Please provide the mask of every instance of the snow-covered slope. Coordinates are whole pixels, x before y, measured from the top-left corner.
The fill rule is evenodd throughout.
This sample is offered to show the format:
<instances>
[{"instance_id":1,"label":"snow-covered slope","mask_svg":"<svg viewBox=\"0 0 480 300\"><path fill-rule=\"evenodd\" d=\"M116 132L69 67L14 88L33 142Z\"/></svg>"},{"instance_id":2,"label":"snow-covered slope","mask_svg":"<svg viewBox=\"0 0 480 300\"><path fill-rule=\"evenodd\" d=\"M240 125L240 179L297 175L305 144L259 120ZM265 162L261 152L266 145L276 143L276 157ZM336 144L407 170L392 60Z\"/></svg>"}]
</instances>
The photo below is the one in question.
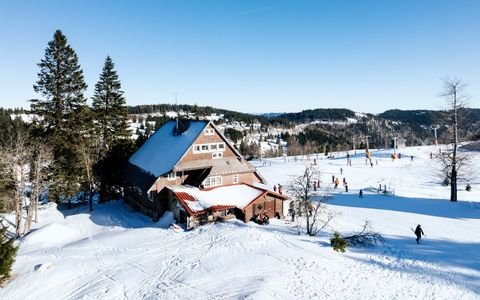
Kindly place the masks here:
<instances>
[{"instance_id":1,"label":"snow-covered slope","mask_svg":"<svg viewBox=\"0 0 480 300\"><path fill-rule=\"evenodd\" d=\"M389 151L373 152L374 166L366 165L361 152L352 158L352 166L346 166L345 153L338 153L335 159L327 159L322 155L305 158L272 159L266 164L258 162L258 168L271 184L286 185L316 158L322 174L322 189L329 189L332 175L347 179L350 190L347 194L343 189L332 191L333 196L328 205L330 209L341 213L329 229L316 237L297 235L295 225L287 220L272 220L270 225L264 226L236 221L209 225L187 232L177 232L167 229L172 220L170 214L155 224L119 201L97 206L92 214L82 210L59 212L53 204L42 209L38 227L21 241L20 250L13 270L14 278L0 293L1 299L263 299L480 299L480 202L480 183L476 176L471 179L472 192L459 191L459 203L448 202L449 189L438 184L442 180L432 171L433 161L428 157L433 147L402 149L403 159L391 161ZM337 253L329 247L329 237L334 230L348 233L359 230L365 219L370 220L374 229L386 237L386 244L370 248L349 248L346 253ZM417 246L411 229L421 223L427 236ZM384 184L396 196L386 196L369 189ZM358 189L364 189L364 198L358 198ZM480 155L472 153L475 162L479 160Z\"/></svg>"}]
</instances>

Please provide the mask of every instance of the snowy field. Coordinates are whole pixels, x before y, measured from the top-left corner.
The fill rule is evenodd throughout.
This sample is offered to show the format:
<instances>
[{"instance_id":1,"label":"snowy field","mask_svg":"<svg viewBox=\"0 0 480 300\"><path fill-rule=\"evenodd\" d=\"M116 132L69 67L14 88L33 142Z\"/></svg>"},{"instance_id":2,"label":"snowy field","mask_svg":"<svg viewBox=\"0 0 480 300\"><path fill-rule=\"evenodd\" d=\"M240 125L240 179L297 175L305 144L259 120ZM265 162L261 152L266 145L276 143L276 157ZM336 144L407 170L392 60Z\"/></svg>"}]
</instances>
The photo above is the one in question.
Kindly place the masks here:
<instances>
[{"instance_id":1,"label":"snowy field","mask_svg":"<svg viewBox=\"0 0 480 300\"><path fill-rule=\"evenodd\" d=\"M0 299L480 299L480 184L478 174L471 173L480 167L480 154L470 153L476 163L470 170L472 191L464 191L465 184L459 184L459 203L448 202L449 189L440 185L442 178L435 174L433 161L428 157L435 148L418 147L401 150L403 157L392 162L389 151L373 152L373 167L366 165L361 150L352 159L352 166L346 166L345 153L339 153L333 160L318 155L317 163L322 175L321 189L331 189L331 176L345 177L350 187L347 194L342 187L331 191L333 195L328 205L330 209L341 213L328 230L315 237L297 235L295 225L287 220L272 220L270 225L264 226L236 221L209 225L187 232L175 232L167 228L170 221L168 216L156 223L119 202L97 205L91 214L85 209L59 211L54 204L43 207L35 230L21 241L19 253L13 269L14 278L0 293ZM345 234L359 230L365 219L371 220L373 229L384 236L386 243L372 248L350 248L344 253L336 253L329 245L329 237L335 229ZM312 155L309 159L274 159L254 163L270 184L288 185L292 178L303 173L305 166L314 162ZM412 230L417 224L421 224L427 236L417 246ZM386 185L396 195L382 196L369 188ZM358 198L359 189L364 189L364 198Z\"/></svg>"}]
</instances>

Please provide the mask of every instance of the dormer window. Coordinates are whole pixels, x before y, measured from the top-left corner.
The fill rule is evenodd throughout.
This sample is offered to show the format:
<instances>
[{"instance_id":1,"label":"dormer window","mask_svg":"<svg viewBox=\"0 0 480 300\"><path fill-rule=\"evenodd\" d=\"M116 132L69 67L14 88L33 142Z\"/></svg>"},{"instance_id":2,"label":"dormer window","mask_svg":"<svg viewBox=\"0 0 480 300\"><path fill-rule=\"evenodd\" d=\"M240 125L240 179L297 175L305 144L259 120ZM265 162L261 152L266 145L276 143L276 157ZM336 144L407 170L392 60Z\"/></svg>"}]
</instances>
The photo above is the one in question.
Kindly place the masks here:
<instances>
[{"instance_id":1,"label":"dormer window","mask_svg":"<svg viewBox=\"0 0 480 300\"><path fill-rule=\"evenodd\" d=\"M167 179L170 180L176 180L177 176L176 172L171 172L167 175Z\"/></svg>"}]
</instances>

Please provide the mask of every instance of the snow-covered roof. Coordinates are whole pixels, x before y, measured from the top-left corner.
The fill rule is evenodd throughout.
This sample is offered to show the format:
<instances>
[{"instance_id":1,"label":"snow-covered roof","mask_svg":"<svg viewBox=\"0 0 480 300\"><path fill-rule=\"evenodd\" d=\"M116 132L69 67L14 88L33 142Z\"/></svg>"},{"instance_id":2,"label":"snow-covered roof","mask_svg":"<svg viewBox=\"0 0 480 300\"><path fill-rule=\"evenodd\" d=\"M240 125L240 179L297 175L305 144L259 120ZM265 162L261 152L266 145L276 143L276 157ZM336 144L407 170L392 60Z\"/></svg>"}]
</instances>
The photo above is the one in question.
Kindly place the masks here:
<instances>
[{"instance_id":1,"label":"snow-covered roof","mask_svg":"<svg viewBox=\"0 0 480 300\"><path fill-rule=\"evenodd\" d=\"M157 177L170 172L206 126L209 123L205 121L198 121L190 120L188 128L180 134L175 135L176 122L172 120L166 123L148 139L142 147L130 157L129 162L138 167Z\"/></svg>"},{"instance_id":2,"label":"snow-covered roof","mask_svg":"<svg viewBox=\"0 0 480 300\"><path fill-rule=\"evenodd\" d=\"M263 194L268 193L274 193L267 190L245 184L239 184L237 185L223 186L208 190L201 190L195 187L187 186L170 186L169 189L173 191L182 204L194 214L203 212L207 210L213 210L226 209L236 207L242 209Z\"/></svg>"}]
</instances>

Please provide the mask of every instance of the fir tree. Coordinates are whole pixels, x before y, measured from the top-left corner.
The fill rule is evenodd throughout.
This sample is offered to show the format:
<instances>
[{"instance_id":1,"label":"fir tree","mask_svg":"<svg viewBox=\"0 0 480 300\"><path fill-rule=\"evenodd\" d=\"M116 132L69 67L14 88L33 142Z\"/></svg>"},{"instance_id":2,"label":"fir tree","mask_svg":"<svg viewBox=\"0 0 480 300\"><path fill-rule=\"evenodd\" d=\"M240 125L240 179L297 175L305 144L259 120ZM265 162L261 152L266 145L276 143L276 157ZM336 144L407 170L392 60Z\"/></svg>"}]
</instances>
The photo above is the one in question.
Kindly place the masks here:
<instances>
[{"instance_id":1,"label":"fir tree","mask_svg":"<svg viewBox=\"0 0 480 300\"><path fill-rule=\"evenodd\" d=\"M6 281L10 276L11 268L15 260L16 255L18 248L14 246L14 238L8 239L6 235L7 227L1 224L0 233L0 283Z\"/></svg>"},{"instance_id":2,"label":"fir tree","mask_svg":"<svg viewBox=\"0 0 480 300\"><path fill-rule=\"evenodd\" d=\"M83 76L83 72L79 64L77 55L73 49L68 43L66 36L58 29L54 34L53 40L49 42L45 52L45 56L38 65L40 69L37 82L34 86L34 91L42 95L43 100L31 100L31 106L32 112L40 117L36 125L38 135L46 138L53 148L55 165L57 165L59 184L51 192L54 199L68 199L76 193L81 172L81 163L80 154L76 146L85 134L85 129L91 126L86 121L85 115L87 111L86 100L83 94L87 87Z\"/></svg>"},{"instance_id":3,"label":"fir tree","mask_svg":"<svg viewBox=\"0 0 480 300\"><path fill-rule=\"evenodd\" d=\"M110 56L107 56L102 72L100 75L100 79L95 86L95 91L93 97L92 107L97 121L97 132L102 142L103 150L111 149L116 141L120 139L128 138L129 134L127 128L127 117L128 111L118 75L116 70L114 70L114 64Z\"/></svg>"},{"instance_id":4,"label":"fir tree","mask_svg":"<svg viewBox=\"0 0 480 300\"><path fill-rule=\"evenodd\" d=\"M92 98L92 108L96 122L95 129L95 134L99 142L99 154L96 158L94 168L95 176L100 180L100 202L106 202L109 197L113 197L112 192L119 185L116 174L123 164L111 164L112 161L120 162L114 158L119 156L118 150L130 147L131 143L127 126L127 118L128 110L121 86L121 83L113 62L109 55L105 60L104 66L99 80L96 84L94 94Z\"/></svg>"}]
</instances>

